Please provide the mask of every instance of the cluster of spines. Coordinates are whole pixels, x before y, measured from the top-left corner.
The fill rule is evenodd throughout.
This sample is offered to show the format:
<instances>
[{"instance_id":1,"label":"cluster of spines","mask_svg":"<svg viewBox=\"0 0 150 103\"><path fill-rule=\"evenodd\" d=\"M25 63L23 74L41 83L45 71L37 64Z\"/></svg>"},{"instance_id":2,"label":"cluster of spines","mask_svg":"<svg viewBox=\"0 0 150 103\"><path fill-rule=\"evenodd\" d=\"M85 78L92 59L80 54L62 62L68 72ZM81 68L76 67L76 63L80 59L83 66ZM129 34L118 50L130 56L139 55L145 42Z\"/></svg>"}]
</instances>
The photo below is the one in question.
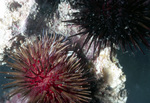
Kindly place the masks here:
<instances>
[{"instance_id":1,"label":"cluster of spines","mask_svg":"<svg viewBox=\"0 0 150 103\"><path fill-rule=\"evenodd\" d=\"M13 72L2 72L0 73L5 73L13 76L7 76L6 78L14 80L15 81L5 84L4 83L5 88L16 88L10 92L8 96L11 97L19 93L21 93L23 99L28 99L29 103L62 103L71 103L69 102L76 103L88 102L91 100L90 93L91 95L90 86L90 82L89 84L88 79L85 75L85 69L80 63L80 58L77 58L76 54L74 53L69 56L67 51L70 44L66 43L69 41L64 41L64 37L58 37L54 35L49 38L48 36L44 36L44 38L35 40L34 42L28 43L17 49L15 53L10 53L10 57L15 61L13 62L6 62L13 68Z\"/></svg>"},{"instance_id":2,"label":"cluster of spines","mask_svg":"<svg viewBox=\"0 0 150 103\"><path fill-rule=\"evenodd\" d=\"M94 44L94 53L96 53L96 51L100 52L100 50L108 46L110 46L113 51L115 46L121 47L123 51L127 51L128 47L129 48L133 51L133 46L136 50L138 48L140 51L144 53L140 45L141 41L146 47L150 48L150 45L147 38L149 38L150 36L150 14L149 12L150 8L149 6L150 2L147 0L74 0L76 1L69 0L70 3L74 9L79 9L79 12L77 12L73 13L73 15L74 19L65 21L80 26L81 30L80 32L71 36L81 35L82 36L86 35L86 37L82 45L83 48L87 43L89 44L89 48L87 50L91 47L92 44Z\"/></svg>"}]
</instances>

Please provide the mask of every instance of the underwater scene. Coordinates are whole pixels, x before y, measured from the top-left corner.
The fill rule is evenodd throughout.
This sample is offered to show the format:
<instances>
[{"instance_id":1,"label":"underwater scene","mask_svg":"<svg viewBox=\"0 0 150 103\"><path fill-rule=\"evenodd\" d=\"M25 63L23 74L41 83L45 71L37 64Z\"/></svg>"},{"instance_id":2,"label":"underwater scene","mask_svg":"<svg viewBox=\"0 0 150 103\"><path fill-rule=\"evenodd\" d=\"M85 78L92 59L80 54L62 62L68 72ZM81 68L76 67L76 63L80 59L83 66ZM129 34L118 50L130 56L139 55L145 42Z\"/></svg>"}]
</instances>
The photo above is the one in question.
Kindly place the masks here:
<instances>
[{"instance_id":1,"label":"underwater scene","mask_svg":"<svg viewBox=\"0 0 150 103\"><path fill-rule=\"evenodd\" d=\"M149 103L150 101L150 0L1 0L0 7L0 103Z\"/></svg>"}]
</instances>

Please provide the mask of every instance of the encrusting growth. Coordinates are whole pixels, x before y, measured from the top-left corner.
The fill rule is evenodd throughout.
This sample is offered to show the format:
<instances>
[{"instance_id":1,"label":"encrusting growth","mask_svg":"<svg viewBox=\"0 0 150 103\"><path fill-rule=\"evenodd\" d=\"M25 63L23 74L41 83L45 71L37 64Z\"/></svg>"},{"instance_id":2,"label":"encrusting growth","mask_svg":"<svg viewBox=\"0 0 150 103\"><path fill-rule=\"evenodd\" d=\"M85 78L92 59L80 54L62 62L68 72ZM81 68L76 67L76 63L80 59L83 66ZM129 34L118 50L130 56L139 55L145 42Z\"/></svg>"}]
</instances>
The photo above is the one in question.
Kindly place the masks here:
<instances>
[{"instance_id":1,"label":"encrusting growth","mask_svg":"<svg viewBox=\"0 0 150 103\"><path fill-rule=\"evenodd\" d=\"M19 93L21 93L23 100L27 98L29 103L76 103L89 102L91 99L90 83L88 81L88 77L84 76L87 74L84 68L80 63L81 58L78 58L75 53L69 54L68 53L70 44L69 44L67 40L65 40L63 36L52 35L49 37L50 36L45 36L25 44L14 52L9 53L10 57L14 62L7 62L12 68L12 72L0 72L13 76L7 76L6 78L13 80L12 82L5 84L4 83L4 88L14 88L9 94L8 96L11 97Z\"/></svg>"}]
</instances>

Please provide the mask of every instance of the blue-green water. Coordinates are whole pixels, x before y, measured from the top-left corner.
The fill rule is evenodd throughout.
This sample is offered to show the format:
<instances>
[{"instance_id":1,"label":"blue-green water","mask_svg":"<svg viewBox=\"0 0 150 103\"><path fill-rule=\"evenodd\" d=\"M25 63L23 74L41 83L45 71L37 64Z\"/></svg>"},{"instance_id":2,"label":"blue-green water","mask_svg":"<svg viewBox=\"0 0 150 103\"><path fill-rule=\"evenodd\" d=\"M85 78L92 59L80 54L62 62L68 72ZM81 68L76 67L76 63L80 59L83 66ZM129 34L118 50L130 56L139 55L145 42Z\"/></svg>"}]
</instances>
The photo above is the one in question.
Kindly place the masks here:
<instances>
[{"instance_id":1,"label":"blue-green water","mask_svg":"<svg viewBox=\"0 0 150 103\"><path fill-rule=\"evenodd\" d=\"M2 85L3 84L9 83L7 82L9 81L3 78L7 75L3 74L0 74L0 103L4 103L2 101L4 96L4 92L6 92L6 90L1 89L3 88ZM0 66L0 71L8 71L9 69L10 68L6 67L6 65L2 65L4 66Z\"/></svg>"},{"instance_id":2,"label":"blue-green water","mask_svg":"<svg viewBox=\"0 0 150 103\"><path fill-rule=\"evenodd\" d=\"M119 51L118 56L120 63L123 67L123 71L125 72L127 79L126 83L126 87L128 91L128 98L127 103L150 103L150 51L146 50L148 51L144 51L145 53L145 55L144 55L140 52L139 51L134 53L134 55L131 55L131 53L127 53L123 54L120 52Z\"/></svg>"}]
</instances>

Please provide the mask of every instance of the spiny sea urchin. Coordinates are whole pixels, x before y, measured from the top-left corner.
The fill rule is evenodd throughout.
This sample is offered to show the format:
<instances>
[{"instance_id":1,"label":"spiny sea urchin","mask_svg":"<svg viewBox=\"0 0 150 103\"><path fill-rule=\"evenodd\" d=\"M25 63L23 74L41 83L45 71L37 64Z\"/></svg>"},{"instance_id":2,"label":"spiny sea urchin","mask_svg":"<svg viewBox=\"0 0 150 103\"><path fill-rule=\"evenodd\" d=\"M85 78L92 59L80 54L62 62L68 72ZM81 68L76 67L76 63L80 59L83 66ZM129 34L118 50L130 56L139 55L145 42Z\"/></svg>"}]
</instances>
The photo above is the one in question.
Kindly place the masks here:
<instances>
[{"instance_id":1,"label":"spiny sea urchin","mask_svg":"<svg viewBox=\"0 0 150 103\"><path fill-rule=\"evenodd\" d=\"M50 37L46 36L40 39L36 39L33 43L33 41L30 42L25 45L25 44L14 52L15 53L10 53L10 58L12 58L14 62L6 62L12 67L13 72L2 72L0 73L5 73L14 76L10 76L6 77L6 78L14 80L15 81L5 84L5 88L15 88L9 93L9 97L11 97L19 93L21 93L22 97L23 98L27 100L27 98L29 103L74 103L89 102L91 98L90 96L91 94L90 88L90 84L88 79L86 76L87 73L85 69L80 63L81 59L77 57L75 53L71 54L72 55L68 54L68 49L70 45L67 40L65 40L63 36L57 37L59 36L54 35Z\"/></svg>"},{"instance_id":2,"label":"spiny sea urchin","mask_svg":"<svg viewBox=\"0 0 150 103\"><path fill-rule=\"evenodd\" d=\"M76 9L79 9L79 12L77 12L73 13L74 19L65 21L72 23L81 27L79 33L73 35L70 37L78 35L85 36L86 34L86 37L83 43L83 47L84 46L88 43L90 48L93 43L94 45L94 52L97 50L99 54L100 49L105 48L103 47L110 46L112 49L114 45L122 48L123 51L126 51L129 47L132 51L133 49L133 45L135 49L137 48L141 50L143 52L142 48L141 48L139 43L142 42L145 46L149 48L150 46L150 45L147 40L150 35L150 5L150 1L148 0L73 0L69 0L69 3L70 1L72 7Z\"/></svg>"}]
</instances>

